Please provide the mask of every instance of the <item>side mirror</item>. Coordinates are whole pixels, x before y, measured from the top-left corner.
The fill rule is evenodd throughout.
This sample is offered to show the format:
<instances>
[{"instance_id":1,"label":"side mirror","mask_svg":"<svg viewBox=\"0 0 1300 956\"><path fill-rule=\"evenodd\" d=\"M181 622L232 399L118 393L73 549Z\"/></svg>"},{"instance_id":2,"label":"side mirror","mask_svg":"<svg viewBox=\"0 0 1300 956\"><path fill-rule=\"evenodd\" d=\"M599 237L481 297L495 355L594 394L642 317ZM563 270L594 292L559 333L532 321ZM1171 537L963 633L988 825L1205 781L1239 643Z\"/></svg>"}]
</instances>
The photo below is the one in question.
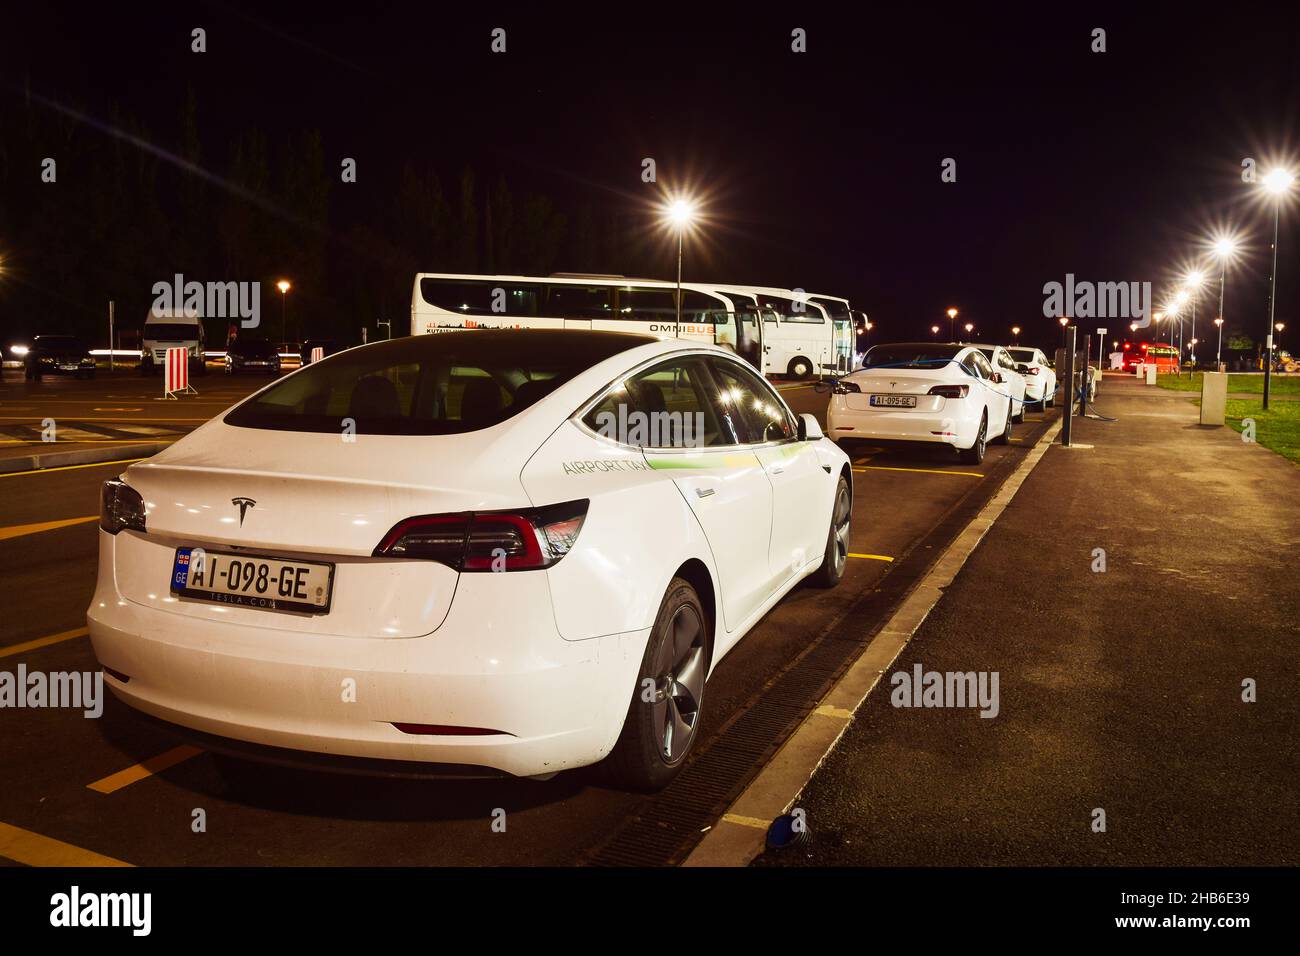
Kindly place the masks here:
<instances>
[{"instance_id":1,"label":"side mirror","mask_svg":"<svg viewBox=\"0 0 1300 956\"><path fill-rule=\"evenodd\" d=\"M991 377L990 381L996 384L1002 384L1004 380L1002 375L998 372L994 372Z\"/></svg>"},{"instance_id":2,"label":"side mirror","mask_svg":"<svg viewBox=\"0 0 1300 956\"><path fill-rule=\"evenodd\" d=\"M818 440L824 437L821 427L814 415L808 413L804 413L799 416L798 423L798 437L800 441L813 441Z\"/></svg>"},{"instance_id":3,"label":"side mirror","mask_svg":"<svg viewBox=\"0 0 1300 956\"><path fill-rule=\"evenodd\" d=\"M1016 365L1016 369L1019 373L1024 374L1029 373L1029 365L1022 363Z\"/></svg>"}]
</instances>

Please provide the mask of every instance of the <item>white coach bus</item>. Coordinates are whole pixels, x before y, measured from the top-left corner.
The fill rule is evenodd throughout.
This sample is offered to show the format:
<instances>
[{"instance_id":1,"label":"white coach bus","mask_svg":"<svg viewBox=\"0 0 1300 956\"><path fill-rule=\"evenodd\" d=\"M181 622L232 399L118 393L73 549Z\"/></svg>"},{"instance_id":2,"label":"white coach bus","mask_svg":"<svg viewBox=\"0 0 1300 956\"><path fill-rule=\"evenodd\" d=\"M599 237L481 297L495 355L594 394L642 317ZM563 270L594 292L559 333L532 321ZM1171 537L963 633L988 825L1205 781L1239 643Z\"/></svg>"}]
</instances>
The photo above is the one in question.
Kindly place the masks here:
<instances>
[{"instance_id":1,"label":"white coach bus","mask_svg":"<svg viewBox=\"0 0 1300 956\"><path fill-rule=\"evenodd\" d=\"M803 293L797 290L750 286L719 286L722 291L731 290L754 296L764 320L763 340L766 366L769 372L786 374L798 378L807 378L814 374L835 373L844 374L851 370L854 341L852 314L848 300L841 297Z\"/></svg>"},{"instance_id":2,"label":"white coach bus","mask_svg":"<svg viewBox=\"0 0 1300 956\"><path fill-rule=\"evenodd\" d=\"M823 372L849 372L853 346L853 332L848 300L835 296L801 295L791 290L706 283L682 283L681 324L676 322L676 284L668 281L599 275L557 274L549 277L422 273L416 275L412 296L411 333L415 335L460 329L493 328L588 328L712 342L730 348L764 373L787 374L802 378Z\"/></svg>"},{"instance_id":3,"label":"white coach bus","mask_svg":"<svg viewBox=\"0 0 1300 956\"><path fill-rule=\"evenodd\" d=\"M659 337L705 341L729 348L758 368L762 354L761 327L754 307L713 287L694 283L682 283L681 323L677 322L676 283L611 276L562 274L545 277L422 273L416 275L412 294L411 335L466 329L507 328L579 328L640 333Z\"/></svg>"}]
</instances>

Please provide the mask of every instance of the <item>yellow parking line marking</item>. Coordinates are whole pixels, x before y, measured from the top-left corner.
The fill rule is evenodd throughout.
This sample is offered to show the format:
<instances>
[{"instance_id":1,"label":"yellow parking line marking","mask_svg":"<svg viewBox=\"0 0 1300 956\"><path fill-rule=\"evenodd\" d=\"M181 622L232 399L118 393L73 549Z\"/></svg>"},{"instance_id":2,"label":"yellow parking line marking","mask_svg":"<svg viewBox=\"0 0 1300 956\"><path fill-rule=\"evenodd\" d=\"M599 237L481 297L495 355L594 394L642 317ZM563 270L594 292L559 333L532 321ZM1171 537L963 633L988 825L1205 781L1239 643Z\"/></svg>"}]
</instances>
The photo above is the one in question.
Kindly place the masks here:
<instances>
[{"instance_id":1,"label":"yellow parking line marking","mask_svg":"<svg viewBox=\"0 0 1300 956\"><path fill-rule=\"evenodd\" d=\"M859 553L849 552L848 557L883 561L886 562L894 562L894 557L868 553Z\"/></svg>"},{"instance_id":2,"label":"yellow parking line marking","mask_svg":"<svg viewBox=\"0 0 1300 956\"><path fill-rule=\"evenodd\" d=\"M88 629L83 627L4 647L0 647L0 658L16 655L57 643L85 636L88 634Z\"/></svg>"},{"instance_id":3,"label":"yellow parking line marking","mask_svg":"<svg viewBox=\"0 0 1300 956\"><path fill-rule=\"evenodd\" d=\"M904 472L927 473L958 476L963 476L981 478L985 476L981 473L933 469L913 468L882 466L865 466L851 469L856 472L872 470L883 470Z\"/></svg>"},{"instance_id":4,"label":"yellow parking line marking","mask_svg":"<svg viewBox=\"0 0 1300 956\"><path fill-rule=\"evenodd\" d=\"M782 385L778 386L778 390L795 390L805 388L811 388L815 385L809 382L808 384Z\"/></svg>"},{"instance_id":5,"label":"yellow parking line marking","mask_svg":"<svg viewBox=\"0 0 1300 956\"><path fill-rule=\"evenodd\" d=\"M143 457L105 462L63 466L17 472L12 472L0 474L0 479L45 474L67 470L103 467L113 465L138 462L145 460Z\"/></svg>"},{"instance_id":6,"label":"yellow parking line marking","mask_svg":"<svg viewBox=\"0 0 1300 956\"><path fill-rule=\"evenodd\" d=\"M757 818L730 813L725 813L722 818L723 821L729 822L735 824L765 831L769 829L772 821L765 821Z\"/></svg>"},{"instance_id":7,"label":"yellow parking line marking","mask_svg":"<svg viewBox=\"0 0 1300 956\"><path fill-rule=\"evenodd\" d=\"M6 527L0 527L0 540L4 540L90 522L98 520L98 516L81 517Z\"/></svg>"},{"instance_id":8,"label":"yellow parking line marking","mask_svg":"<svg viewBox=\"0 0 1300 956\"><path fill-rule=\"evenodd\" d=\"M0 822L0 856L28 866L41 867L131 867L131 864L26 830Z\"/></svg>"},{"instance_id":9,"label":"yellow parking line marking","mask_svg":"<svg viewBox=\"0 0 1300 956\"><path fill-rule=\"evenodd\" d=\"M181 745L149 759L87 785L89 789L105 794L111 794L131 784L147 778L204 752L202 749L189 745Z\"/></svg>"}]
</instances>

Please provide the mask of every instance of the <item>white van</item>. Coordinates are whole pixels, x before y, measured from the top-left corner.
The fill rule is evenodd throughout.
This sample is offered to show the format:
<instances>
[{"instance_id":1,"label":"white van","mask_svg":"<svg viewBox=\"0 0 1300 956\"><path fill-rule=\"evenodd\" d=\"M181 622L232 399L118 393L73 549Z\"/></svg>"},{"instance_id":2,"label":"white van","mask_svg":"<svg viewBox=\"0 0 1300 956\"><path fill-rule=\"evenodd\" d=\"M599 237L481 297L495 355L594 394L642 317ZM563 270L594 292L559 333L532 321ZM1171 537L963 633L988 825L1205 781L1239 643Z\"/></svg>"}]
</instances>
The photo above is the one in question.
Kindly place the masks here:
<instances>
[{"instance_id":1,"label":"white van","mask_svg":"<svg viewBox=\"0 0 1300 956\"><path fill-rule=\"evenodd\" d=\"M201 375L205 373L205 338L202 317L189 311L178 314L164 311L156 312L151 310L146 317L141 340L141 374L148 376L164 365L167 348L184 347L189 351L190 370L192 374Z\"/></svg>"}]
</instances>

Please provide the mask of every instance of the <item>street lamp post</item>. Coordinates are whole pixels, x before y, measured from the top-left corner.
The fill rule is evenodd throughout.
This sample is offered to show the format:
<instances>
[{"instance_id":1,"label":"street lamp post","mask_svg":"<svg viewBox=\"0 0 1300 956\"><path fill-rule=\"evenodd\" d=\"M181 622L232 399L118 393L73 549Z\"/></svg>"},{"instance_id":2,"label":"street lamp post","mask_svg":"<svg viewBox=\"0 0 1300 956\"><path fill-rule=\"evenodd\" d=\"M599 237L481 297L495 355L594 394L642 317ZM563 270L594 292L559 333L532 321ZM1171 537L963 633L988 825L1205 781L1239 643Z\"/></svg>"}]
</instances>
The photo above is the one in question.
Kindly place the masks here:
<instances>
[{"instance_id":1,"label":"street lamp post","mask_svg":"<svg viewBox=\"0 0 1300 956\"><path fill-rule=\"evenodd\" d=\"M971 334L974 327L972 323L966 323L964 327L967 334L967 341L970 341Z\"/></svg>"},{"instance_id":2,"label":"street lamp post","mask_svg":"<svg viewBox=\"0 0 1300 956\"><path fill-rule=\"evenodd\" d=\"M940 328L938 325L933 325L931 328L932 336L937 338Z\"/></svg>"},{"instance_id":3,"label":"street lamp post","mask_svg":"<svg viewBox=\"0 0 1300 956\"><path fill-rule=\"evenodd\" d=\"M668 209L668 217L677 229L678 246L677 269L676 307L675 337L680 337L680 330L682 306L682 268L684 233L692 220L694 211L693 206L687 201L683 199L676 199Z\"/></svg>"},{"instance_id":4,"label":"street lamp post","mask_svg":"<svg viewBox=\"0 0 1300 956\"><path fill-rule=\"evenodd\" d=\"M1190 273L1187 278L1188 285L1193 289L1191 327L1190 331L1191 337L1190 343L1191 347L1190 355L1193 369L1196 365L1195 346L1197 342L1196 333L1196 312L1204 276L1202 272L1198 270Z\"/></svg>"},{"instance_id":5,"label":"street lamp post","mask_svg":"<svg viewBox=\"0 0 1300 956\"><path fill-rule=\"evenodd\" d=\"M277 287L282 295L282 329L281 342L287 341L287 293L291 288L291 283L283 279L277 282Z\"/></svg>"},{"instance_id":6,"label":"street lamp post","mask_svg":"<svg viewBox=\"0 0 1300 956\"><path fill-rule=\"evenodd\" d=\"M1219 307L1215 323L1218 328L1218 347L1216 351L1216 370L1221 371L1221 352L1222 330L1224 318L1226 278L1226 267L1230 259L1234 257L1237 248L1235 240L1227 235L1214 242L1214 250L1220 261L1221 266Z\"/></svg>"},{"instance_id":7,"label":"street lamp post","mask_svg":"<svg viewBox=\"0 0 1300 956\"><path fill-rule=\"evenodd\" d=\"M946 313L950 321L950 340L955 340L955 335L954 327L955 319L958 314L958 309L950 307Z\"/></svg>"},{"instance_id":8,"label":"street lamp post","mask_svg":"<svg viewBox=\"0 0 1300 956\"><path fill-rule=\"evenodd\" d=\"M1012 330L1016 345L1018 345L1018 337L1021 330L1019 326L1013 326Z\"/></svg>"},{"instance_id":9,"label":"street lamp post","mask_svg":"<svg viewBox=\"0 0 1300 956\"><path fill-rule=\"evenodd\" d=\"M1214 323L1218 329L1218 340L1216 350L1216 371L1223 371L1221 359L1222 332L1222 328L1224 321L1221 315L1215 318Z\"/></svg>"},{"instance_id":10,"label":"street lamp post","mask_svg":"<svg viewBox=\"0 0 1300 956\"><path fill-rule=\"evenodd\" d=\"M1263 177L1262 182L1267 191L1274 196L1275 221L1274 225L1272 273L1270 279L1269 314L1269 328L1264 366L1264 376L1262 406L1266 411L1269 407L1271 380L1272 348L1272 335L1271 328L1274 324L1275 308L1278 234L1281 200L1289 190L1295 177L1289 170L1278 168Z\"/></svg>"},{"instance_id":11,"label":"street lamp post","mask_svg":"<svg viewBox=\"0 0 1300 956\"><path fill-rule=\"evenodd\" d=\"M1058 319L1063 331L1062 347L1063 349L1067 348L1067 341L1066 328L1069 323L1069 316L1062 316Z\"/></svg>"}]
</instances>

